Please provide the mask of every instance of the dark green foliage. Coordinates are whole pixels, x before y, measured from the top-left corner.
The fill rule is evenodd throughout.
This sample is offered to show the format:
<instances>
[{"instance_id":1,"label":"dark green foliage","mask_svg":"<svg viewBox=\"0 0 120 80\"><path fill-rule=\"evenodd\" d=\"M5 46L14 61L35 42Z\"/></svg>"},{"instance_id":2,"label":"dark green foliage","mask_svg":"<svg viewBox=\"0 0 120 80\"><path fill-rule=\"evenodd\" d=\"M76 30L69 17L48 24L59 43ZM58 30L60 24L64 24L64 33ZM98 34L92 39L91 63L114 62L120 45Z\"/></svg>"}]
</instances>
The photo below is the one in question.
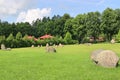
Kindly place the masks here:
<instances>
[{"instance_id":1,"label":"dark green foliage","mask_svg":"<svg viewBox=\"0 0 120 80\"><path fill-rule=\"evenodd\" d=\"M0 44L4 44L5 40L5 36L0 36Z\"/></svg>"},{"instance_id":2,"label":"dark green foliage","mask_svg":"<svg viewBox=\"0 0 120 80\"><path fill-rule=\"evenodd\" d=\"M14 47L15 42L16 44L16 39L15 41L14 37L12 33L7 37L5 44L7 47L12 47L10 48Z\"/></svg>"},{"instance_id":3,"label":"dark green foliage","mask_svg":"<svg viewBox=\"0 0 120 80\"><path fill-rule=\"evenodd\" d=\"M101 27L100 26L101 22L100 13L98 12L91 12L87 14L87 19L86 23L87 35L88 36L90 37L91 35L94 39L95 42L96 40L99 36L101 32Z\"/></svg>"},{"instance_id":4,"label":"dark green foliage","mask_svg":"<svg viewBox=\"0 0 120 80\"><path fill-rule=\"evenodd\" d=\"M13 34L11 33L7 38L6 40L8 41L12 41L14 38Z\"/></svg>"},{"instance_id":5,"label":"dark green foliage","mask_svg":"<svg viewBox=\"0 0 120 80\"><path fill-rule=\"evenodd\" d=\"M120 30L116 36L116 41L120 43Z\"/></svg>"},{"instance_id":6,"label":"dark green foliage","mask_svg":"<svg viewBox=\"0 0 120 80\"><path fill-rule=\"evenodd\" d=\"M113 9L108 8L105 10L104 11L102 15L102 20L101 27L103 31L104 35L105 34L107 41L110 41L114 35L118 33L120 27L119 26L119 22L120 18L118 21L117 18L118 20L118 15L116 13Z\"/></svg>"},{"instance_id":7,"label":"dark green foliage","mask_svg":"<svg viewBox=\"0 0 120 80\"><path fill-rule=\"evenodd\" d=\"M71 32L69 33L74 34L72 24L73 26L72 19L69 19L65 22L64 33Z\"/></svg>"},{"instance_id":8,"label":"dark green foliage","mask_svg":"<svg viewBox=\"0 0 120 80\"><path fill-rule=\"evenodd\" d=\"M76 39L80 42L78 43L83 43L84 42L84 38L87 34L86 23L86 14L82 14L84 15L81 14L79 15L77 15L72 21L73 25L72 23L73 31L73 39Z\"/></svg>"},{"instance_id":9,"label":"dark green foliage","mask_svg":"<svg viewBox=\"0 0 120 80\"><path fill-rule=\"evenodd\" d=\"M41 44L46 45L46 43L57 44L61 43L64 44L79 43L83 43L91 41L88 39L91 37L93 38L93 42L99 42L98 38L102 35L106 35L103 37L108 41L110 41L111 40L113 36L117 35L119 30L120 30L120 9L116 9L114 10L110 8L106 8L101 14L98 12L91 12L84 14L79 14L75 17L71 17L70 15L66 13L62 16L58 15L54 15L52 18L48 17L44 17L41 21L41 19L37 19L36 21L33 21L32 25L27 22L23 23L24 22L18 23L9 23L5 21L3 23L0 19L0 36L4 36L4 38L0 39L0 43L4 43L8 45L8 47L31 47L29 46L34 45L36 46ZM33 36L36 38L40 38L38 37L42 36L46 34L50 34L56 38L45 40L41 40L35 41L34 38L30 40L29 38L28 40L28 36ZM68 31L71 35L71 39L70 42L66 39L63 40L62 38L65 38ZM9 34L13 33L12 34L12 35ZM27 36L24 36L25 35ZM25 37L22 37L23 36ZM56 36L58 37L55 37ZM117 38L118 40L118 37Z\"/></svg>"}]
</instances>

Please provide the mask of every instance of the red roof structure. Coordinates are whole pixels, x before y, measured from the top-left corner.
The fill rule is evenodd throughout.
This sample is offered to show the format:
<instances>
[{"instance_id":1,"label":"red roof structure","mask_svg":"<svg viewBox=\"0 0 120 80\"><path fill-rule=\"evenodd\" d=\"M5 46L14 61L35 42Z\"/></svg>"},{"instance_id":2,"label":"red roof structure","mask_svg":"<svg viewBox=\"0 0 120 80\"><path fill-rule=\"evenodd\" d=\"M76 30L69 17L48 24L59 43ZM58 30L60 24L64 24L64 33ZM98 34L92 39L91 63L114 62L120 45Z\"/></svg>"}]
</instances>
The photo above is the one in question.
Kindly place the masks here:
<instances>
[{"instance_id":1,"label":"red roof structure","mask_svg":"<svg viewBox=\"0 0 120 80\"><path fill-rule=\"evenodd\" d=\"M40 39L44 39L53 38L53 36L49 35L46 34L46 35L40 37Z\"/></svg>"},{"instance_id":2,"label":"red roof structure","mask_svg":"<svg viewBox=\"0 0 120 80\"><path fill-rule=\"evenodd\" d=\"M28 36L28 39L33 39L34 38L35 41L39 40L36 38L32 37L34 36Z\"/></svg>"}]
</instances>

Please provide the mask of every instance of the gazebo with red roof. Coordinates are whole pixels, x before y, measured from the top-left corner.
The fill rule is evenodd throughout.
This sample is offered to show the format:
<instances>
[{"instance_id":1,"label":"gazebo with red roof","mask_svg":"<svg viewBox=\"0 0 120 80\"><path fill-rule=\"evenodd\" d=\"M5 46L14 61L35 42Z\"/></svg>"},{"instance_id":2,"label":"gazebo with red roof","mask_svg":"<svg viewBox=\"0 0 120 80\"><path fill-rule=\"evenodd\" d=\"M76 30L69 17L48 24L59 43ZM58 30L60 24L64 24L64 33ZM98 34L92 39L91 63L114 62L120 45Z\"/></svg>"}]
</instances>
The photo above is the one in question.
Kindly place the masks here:
<instances>
[{"instance_id":1,"label":"gazebo with red roof","mask_svg":"<svg viewBox=\"0 0 120 80\"><path fill-rule=\"evenodd\" d=\"M41 35L40 39L46 39L53 38L53 36L47 34L42 36Z\"/></svg>"}]
</instances>

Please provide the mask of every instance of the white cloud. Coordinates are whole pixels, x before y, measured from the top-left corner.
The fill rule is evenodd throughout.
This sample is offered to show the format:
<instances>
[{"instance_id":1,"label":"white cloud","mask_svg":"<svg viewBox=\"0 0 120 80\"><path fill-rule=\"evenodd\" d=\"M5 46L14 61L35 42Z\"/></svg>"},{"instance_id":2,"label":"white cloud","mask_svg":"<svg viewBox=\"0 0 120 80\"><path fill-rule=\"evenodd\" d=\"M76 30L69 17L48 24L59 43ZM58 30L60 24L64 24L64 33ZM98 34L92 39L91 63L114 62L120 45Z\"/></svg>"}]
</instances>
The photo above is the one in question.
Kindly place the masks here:
<instances>
[{"instance_id":1,"label":"white cloud","mask_svg":"<svg viewBox=\"0 0 120 80\"><path fill-rule=\"evenodd\" d=\"M45 8L41 9L37 8L38 9L31 9L26 12L22 12L19 14L17 19L16 22L29 22L31 25L32 21L33 21L39 18L40 19L41 19L46 16L50 16L51 10L51 8Z\"/></svg>"},{"instance_id":2,"label":"white cloud","mask_svg":"<svg viewBox=\"0 0 120 80\"><path fill-rule=\"evenodd\" d=\"M0 17L3 17L11 15L17 14L17 12L18 12L23 9L24 9L29 5L32 0L0 0Z\"/></svg>"}]
</instances>

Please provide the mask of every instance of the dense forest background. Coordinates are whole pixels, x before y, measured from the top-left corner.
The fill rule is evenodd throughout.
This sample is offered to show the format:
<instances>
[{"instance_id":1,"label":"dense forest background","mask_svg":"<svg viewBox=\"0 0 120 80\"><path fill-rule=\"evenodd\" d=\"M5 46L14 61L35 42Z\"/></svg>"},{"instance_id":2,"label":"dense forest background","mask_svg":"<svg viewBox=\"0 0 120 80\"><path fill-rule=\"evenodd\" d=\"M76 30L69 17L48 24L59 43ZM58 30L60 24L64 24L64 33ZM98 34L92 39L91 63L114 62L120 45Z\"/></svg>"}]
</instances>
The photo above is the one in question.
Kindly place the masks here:
<instances>
[{"instance_id":1,"label":"dense forest background","mask_svg":"<svg viewBox=\"0 0 120 80\"><path fill-rule=\"evenodd\" d=\"M100 40L98 40L100 37L104 39L102 41L107 42L114 38L118 43L120 40L120 31L119 33L120 27L120 9L115 9L107 8L101 13L97 11L95 12L90 12L83 14L79 14L75 17L71 17L70 15L66 13L62 16L58 15L54 15L53 17L45 17L41 20L42 19L37 19L37 20L32 22L32 24L27 23L29 22L22 23L24 22L18 23L9 23L6 21L1 21L0 19L0 44L4 44L8 47L27 47L33 45L31 44L38 45L45 45L46 43L57 44L61 43L66 44L70 44L81 43L90 42L91 37L92 38L94 43L100 42ZM44 35L47 34L49 34L55 37L53 39L41 40L40 41L39 37ZM27 36L33 36L33 39L29 40L28 38L27 40ZM34 38L38 38L38 41L34 40Z\"/></svg>"}]
</instances>

